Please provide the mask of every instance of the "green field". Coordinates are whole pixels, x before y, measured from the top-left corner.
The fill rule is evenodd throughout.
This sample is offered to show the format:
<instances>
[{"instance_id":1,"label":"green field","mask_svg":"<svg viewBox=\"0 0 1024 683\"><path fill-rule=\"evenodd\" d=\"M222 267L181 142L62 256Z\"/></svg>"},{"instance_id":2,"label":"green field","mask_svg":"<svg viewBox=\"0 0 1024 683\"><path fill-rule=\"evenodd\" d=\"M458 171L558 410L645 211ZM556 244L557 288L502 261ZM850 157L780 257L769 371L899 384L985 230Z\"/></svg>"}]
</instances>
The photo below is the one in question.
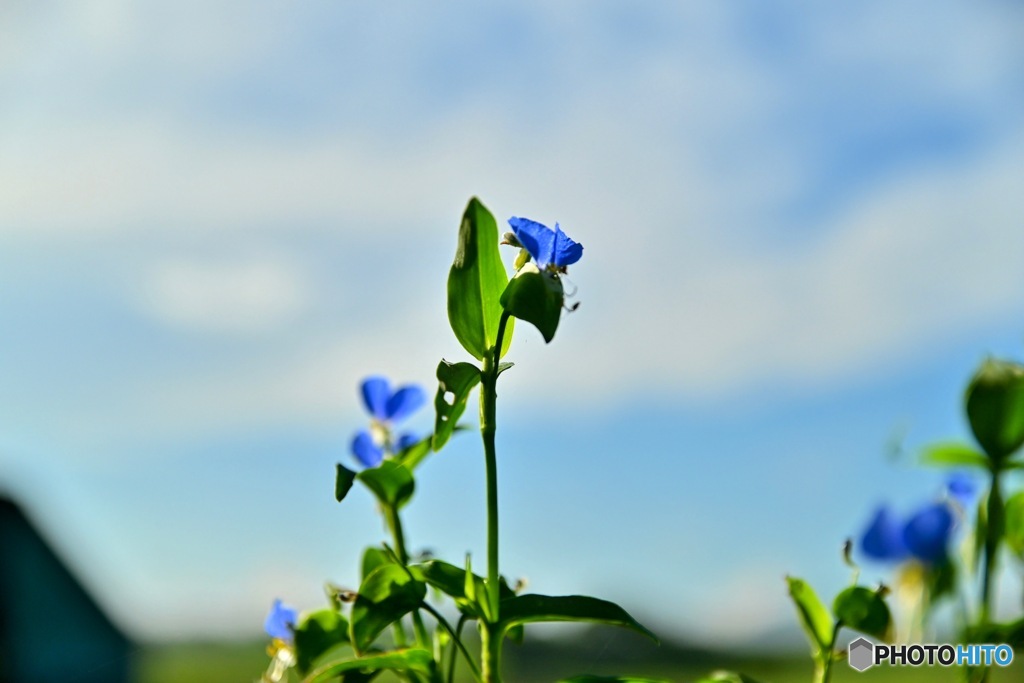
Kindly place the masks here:
<instances>
[{"instance_id":1,"label":"green field","mask_svg":"<svg viewBox=\"0 0 1024 683\"><path fill-rule=\"evenodd\" d=\"M137 683L221 683L258 681L268 662L263 643L211 644L198 643L155 645L140 648L136 657ZM514 654L511 647L506 679L511 683L542 683L573 672L612 673L611 662L583 661L577 652L570 652L562 659L553 648L543 646L538 665L524 660L528 653ZM936 668L879 668L860 674L843 664L836 667L834 683L957 683L962 680L959 670ZM797 657L778 659L741 657L722 662L721 668L738 669L766 683L811 683L811 666L808 660ZM683 683L694 682L717 666L706 661L713 653L699 653L696 662L634 662L619 672L645 674ZM1024 680L1024 667L1019 660L1009 669L996 671L991 683L1010 683Z\"/></svg>"}]
</instances>

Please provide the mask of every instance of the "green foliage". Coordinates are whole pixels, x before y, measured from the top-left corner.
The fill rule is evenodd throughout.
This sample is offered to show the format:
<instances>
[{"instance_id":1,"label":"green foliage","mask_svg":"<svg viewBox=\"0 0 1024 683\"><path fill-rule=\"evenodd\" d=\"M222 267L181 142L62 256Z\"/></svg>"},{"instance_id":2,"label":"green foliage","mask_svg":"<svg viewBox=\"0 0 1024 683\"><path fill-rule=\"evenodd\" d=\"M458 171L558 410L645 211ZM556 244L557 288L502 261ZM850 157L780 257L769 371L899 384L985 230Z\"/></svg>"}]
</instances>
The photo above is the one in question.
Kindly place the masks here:
<instances>
[{"instance_id":1,"label":"green foliage","mask_svg":"<svg viewBox=\"0 0 1024 683\"><path fill-rule=\"evenodd\" d=\"M541 333L546 343L551 343L558 326L564 302L564 291L560 279L553 275L539 271L533 264L527 264L515 275L501 295L500 303L509 314L534 325Z\"/></svg>"},{"instance_id":2,"label":"green foliage","mask_svg":"<svg viewBox=\"0 0 1024 683\"><path fill-rule=\"evenodd\" d=\"M336 466L335 498L337 502L342 502L352 487L357 475L355 472L338 463Z\"/></svg>"},{"instance_id":3,"label":"green foliage","mask_svg":"<svg viewBox=\"0 0 1024 683\"><path fill-rule=\"evenodd\" d=\"M373 547L368 547L364 552L361 563L361 580L365 581L368 576L376 569L381 566L387 564L393 564L394 560L389 552L381 548Z\"/></svg>"},{"instance_id":4,"label":"green foliage","mask_svg":"<svg viewBox=\"0 0 1024 683\"><path fill-rule=\"evenodd\" d=\"M349 623L341 613L333 609L321 609L304 616L296 625L294 643L298 669L300 673L305 674L317 658L335 646L348 643Z\"/></svg>"},{"instance_id":5,"label":"green foliage","mask_svg":"<svg viewBox=\"0 0 1024 683\"><path fill-rule=\"evenodd\" d=\"M700 683L759 683L753 678L741 673L729 671L715 671L707 677L697 682Z\"/></svg>"},{"instance_id":6,"label":"green foliage","mask_svg":"<svg viewBox=\"0 0 1024 683\"><path fill-rule=\"evenodd\" d=\"M417 673L430 676L434 674L436 667L432 654L429 650L418 648L403 649L390 652L369 654L361 657L354 657L339 648L338 652L332 656L327 656L317 664L317 668L303 679L303 683L324 683L336 681L338 677L348 672L369 671L382 671L386 670Z\"/></svg>"},{"instance_id":7,"label":"green foliage","mask_svg":"<svg viewBox=\"0 0 1024 683\"><path fill-rule=\"evenodd\" d=\"M994 359L987 359L971 381L966 392L966 411L973 434L978 442L993 461L1000 462L1024 445L1024 366L1012 362Z\"/></svg>"},{"instance_id":8,"label":"green foliage","mask_svg":"<svg viewBox=\"0 0 1024 683\"><path fill-rule=\"evenodd\" d=\"M397 509L405 505L411 498L415 489L415 483L411 471L403 464L395 460L386 460L378 466L361 471L356 477L370 489L381 503Z\"/></svg>"},{"instance_id":9,"label":"green foliage","mask_svg":"<svg viewBox=\"0 0 1024 683\"><path fill-rule=\"evenodd\" d=\"M351 641L358 652L364 652L384 629L419 606L426 596L426 585L418 580L405 568L396 564L383 564L372 570L362 583L352 609L351 624Z\"/></svg>"},{"instance_id":10,"label":"green foliage","mask_svg":"<svg viewBox=\"0 0 1024 683\"><path fill-rule=\"evenodd\" d=\"M846 627L881 640L886 641L890 639L892 623L890 611L883 597L877 592L861 586L852 586L839 593L833 604L833 613L842 626Z\"/></svg>"},{"instance_id":11,"label":"green foliage","mask_svg":"<svg viewBox=\"0 0 1024 683\"><path fill-rule=\"evenodd\" d=\"M480 370L474 364L463 362L452 364L442 359L437 368L436 374L439 384L434 403L436 416L432 446L435 451L443 447L452 435L458 420L465 410L469 396L472 390L481 380ZM450 403L446 396L450 393L453 397Z\"/></svg>"},{"instance_id":12,"label":"green foliage","mask_svg":"<svg viewBox=\"0 0 1024 683\"><path fill-rule=\"evenodd\" d=\"M1020 559L1024 560L1024 491L1019 491L1005 501L1004 536L1005 541L1010 550L1017 555Z\"/></svg>"},{"instance_id":13,"label":"green foliage","mask_svg":"<svg viewBox=\"0 0 1024 683\"><path fill-rule=\"evenodd\" d=\"M947 442L932 445L925 448L922 453L921 460L923 464L939 466L980 468L986 470L990 468L990 463L986 456L968 445L956 442Z\"/></svg>"},{"instance_id":14,"label":"green foliage","mask_svg":"<svg viewBox=\"0 0 1024 683\"><path fill-rule=\"evenodd\" d=\"M502 311L499 299L508 282L508 276L500 258L498 243L498 228L493 216L475 196L470 201L465 211L460 227L456 254L449 273L447 306L450 325L460 343L475 359L482 360L496 342L498 326ZM506 332L502 355L507 351L512 336L510 327Z\"/></svg>"},{"instance_id":15,"label":"green foliage","mask_svg":"<svg viewBox=\"0 0 1024 683\"><path fill-rule=\"evenodd\" d=\"M812 644L812 650L816 655L823 652L830 652L833 645L833 630L834 626L832 617L809 584L799 578L787 577L790 596L797 609L801 624Z\"/></svg>"},{"instance_id":16,"label":"green foliage","mask_svg":"<svg viewBox=\"0 0 1024 683\"><path fill-rule=\"evenodd\" d=\"M625 676L607 676L579 675L567 679L563 679L558 683L669 683L663 679L657 679L641 677Z\"/></svg>"},{"instance_id":17,"label":"green foliage","mask_svg":"<svg viewBox=\"0 0 1024 683\"><path fill-rule=\"evenodd\" d=\"M638 622L619 606L608 601L586 596L549 596L533 594L528 594L503 600L500 607L501 623L505 630L517 625L538 622L567 622L580 621L601 623L628 628L648 637L655 642L659 642L657 636Z\"/></svg>"}]
</instances>

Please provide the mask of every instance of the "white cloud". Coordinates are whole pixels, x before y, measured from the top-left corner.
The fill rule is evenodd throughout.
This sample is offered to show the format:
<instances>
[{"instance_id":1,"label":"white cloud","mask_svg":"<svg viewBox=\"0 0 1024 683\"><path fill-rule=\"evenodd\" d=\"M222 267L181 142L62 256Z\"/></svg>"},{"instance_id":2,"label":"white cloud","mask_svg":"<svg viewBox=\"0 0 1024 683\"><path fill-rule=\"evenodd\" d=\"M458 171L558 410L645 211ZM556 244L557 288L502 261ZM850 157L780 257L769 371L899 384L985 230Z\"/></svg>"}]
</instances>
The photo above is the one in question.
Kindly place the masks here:
<instances>
[{"instance_id":1,"label":"white cloud","mask_svg":"<svg viewBox=\"0 0 1024 683\"><path fill-rule=\"evenodd\" d=\"M306 283L297 269L277 260L253 260L238 262L179 261L164 261L156 265L151 274L144 301L147 311L161 322L174 327L182 327L200 331L241 333L260 332L282 325L298 315L307 304L310 294Z\"/></svg>"}]
</instances>

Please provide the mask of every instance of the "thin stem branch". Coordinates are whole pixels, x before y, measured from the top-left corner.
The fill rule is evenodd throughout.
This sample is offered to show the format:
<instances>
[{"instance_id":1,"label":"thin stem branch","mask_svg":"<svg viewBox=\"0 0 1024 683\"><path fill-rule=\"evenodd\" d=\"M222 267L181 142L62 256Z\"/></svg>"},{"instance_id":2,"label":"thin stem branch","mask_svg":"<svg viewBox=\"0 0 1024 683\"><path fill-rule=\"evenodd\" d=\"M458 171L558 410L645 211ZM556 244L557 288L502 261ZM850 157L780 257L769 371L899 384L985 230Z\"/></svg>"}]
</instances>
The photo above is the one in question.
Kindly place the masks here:
<instances>
[{"instance_id":1,"label":"thin stem branch","mask_svg":"<svg viewBox=\"0 0 1024 683\"><path fill-rule=\"evenodd\" d=\"M461 640L460 635L466 619L465 615L461 616L459 621L457 630L453 629L446 619L432 606L425 602L421 606L434 617L445 631L448 632L457 648L462 654L477 681L481 681L480 671L467 649ZM455 661L454 648L449 669L449 682L452 681Z\"/></svg>"}]
</instances>

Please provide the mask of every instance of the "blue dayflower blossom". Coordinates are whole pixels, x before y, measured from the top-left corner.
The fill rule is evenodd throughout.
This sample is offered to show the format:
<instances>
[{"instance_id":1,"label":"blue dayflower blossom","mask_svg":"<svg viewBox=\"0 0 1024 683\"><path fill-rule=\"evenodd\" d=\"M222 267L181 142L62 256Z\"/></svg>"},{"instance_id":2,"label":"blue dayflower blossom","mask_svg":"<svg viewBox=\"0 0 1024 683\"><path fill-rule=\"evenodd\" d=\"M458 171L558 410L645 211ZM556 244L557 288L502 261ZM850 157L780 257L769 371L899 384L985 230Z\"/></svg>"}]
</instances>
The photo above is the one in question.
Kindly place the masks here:
<instances>
[{"instance_id":1,"label":"blue dayflower blossom","mask_svg":"<svg viewBox=\"0 0 1024 683\"><path fill-rule=\"evenodd\" d=\"M879 508L861 538L860 549L871 559L888 562L898 562L907 559L915 559L929 565L944 562L955 523L953 511L947 502L938 502L922 507L905 520L898 519L888 507L883 506Z\"/></svg>"},{"instance_id":2,"label":"blue dayflower blossom","mask_svg":"<svg viewBox=\"0 0 1024 683\"><path fill-rule=\"evenodd\" d=\"M273 604L264 624L265 631L270 637L290 644L294 638L294 629L297 619L297 611L280 600L276 599Z\"/></svg>"},{"instance_id":3,"label":"blue dayflower blossom","mask_svg":"<svg viewBox=\"0 0 1024 683\"><path fill-rule=\"evenodd\" d=\"M520 217L511 217L508 222L517 241L527 251L541 271L565 272L566 268L580 260L583 250L582 245L574 241L565 234L557 222L553 230L538 222Z\"/></svg>"},{"instance_id":4,"label":"blue dayflower blossom","mask_svg":"<svg viewBox=\"0 0 1024 683\"><path fill-rule=\"evenodd\" d=\"M418 438L414 434L404 433L393 439L392 425L408 417L426 403L426 395L423 389L416 385L406 385L392 391L388 380L381 376L370 376L361 383L360 391L365 406L372 418L369 430L360 430L352 440L351 449L354 456L364 467L375 467L381 463L385 455L399 452L417 442Z\"/></svg>"},{"instance_id":5,"label":"blue dayflower blossom","mask_svg":"<svg viewBox=\"0 0 1024 683\"><path fill-rule=\"evenodd\" d=\"M908 549L913 556L922 561L931 564L942 562L947 557L947 548L954 525L954 515L948 504L936 503L925 507L912 515L904 527L903 538Z\"/></svg>"},{"instance_id":6,"label":"blue dayflower blossom","mask_svg":"<svg viewBox=\"0 0 1024 683\"><path fill-rule=\"evenodd\" d=\"M860 547L865 554L874 559L885 561L899 561L905 558L908 552L903 536L903 526L888 507L882 506L877 510L873 519L861 539Z\"/></svg>"}]
</instances>

